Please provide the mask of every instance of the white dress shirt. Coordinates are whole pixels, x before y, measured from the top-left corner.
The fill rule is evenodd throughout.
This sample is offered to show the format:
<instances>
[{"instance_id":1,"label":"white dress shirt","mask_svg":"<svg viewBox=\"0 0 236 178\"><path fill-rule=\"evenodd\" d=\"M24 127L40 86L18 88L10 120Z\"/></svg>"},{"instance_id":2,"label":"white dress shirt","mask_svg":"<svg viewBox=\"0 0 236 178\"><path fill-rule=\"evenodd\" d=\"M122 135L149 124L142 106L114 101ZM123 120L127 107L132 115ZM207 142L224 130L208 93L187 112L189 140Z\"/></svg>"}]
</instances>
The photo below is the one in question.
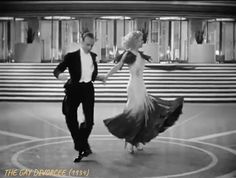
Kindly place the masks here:
<instances>
[{"instance_id":1,"label":"white dress shirt","mask_svg":"<svg viewBox=\"0 0 236 178\"><path fill-rule=\"evenodd\" d=\"M91 81L92 79L92 74L94 70L94 67L91 55L90 53L85 53L83 49L81 47L80 51L81 63L81 78L79 82L86 82L86 83Z\"/></svg>"}]
</instances>

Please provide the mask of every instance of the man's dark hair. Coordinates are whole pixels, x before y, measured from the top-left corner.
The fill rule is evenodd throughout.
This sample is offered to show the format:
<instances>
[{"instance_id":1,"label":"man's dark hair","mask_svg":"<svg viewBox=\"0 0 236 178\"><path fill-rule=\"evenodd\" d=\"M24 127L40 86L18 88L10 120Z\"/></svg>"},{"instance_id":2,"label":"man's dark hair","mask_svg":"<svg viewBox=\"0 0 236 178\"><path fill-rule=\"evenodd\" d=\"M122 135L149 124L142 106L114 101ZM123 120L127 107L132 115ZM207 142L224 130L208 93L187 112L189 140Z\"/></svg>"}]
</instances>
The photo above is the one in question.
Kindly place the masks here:
<instances>
[{"instance_id":1,"label":"man's dark hair","mask_svg":"<svg viewBox=\"0 0 236 178\"><path fill-rule=\"evenodd\" d=\"M93 33L89 32L86 32L82 34L82 40L85 41L83 40L87 37L94 39L94 37Z\"/></svg>"}]
</instances>

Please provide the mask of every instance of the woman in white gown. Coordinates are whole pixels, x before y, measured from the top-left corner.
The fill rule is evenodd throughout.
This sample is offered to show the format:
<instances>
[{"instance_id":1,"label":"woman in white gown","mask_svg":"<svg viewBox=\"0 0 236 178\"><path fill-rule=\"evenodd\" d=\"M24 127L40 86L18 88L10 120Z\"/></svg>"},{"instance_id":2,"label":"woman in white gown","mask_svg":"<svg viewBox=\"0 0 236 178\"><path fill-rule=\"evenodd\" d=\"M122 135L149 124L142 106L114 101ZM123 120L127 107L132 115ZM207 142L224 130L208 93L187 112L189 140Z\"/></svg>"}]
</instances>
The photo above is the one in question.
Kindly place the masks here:
<instances>
[{"instance_id":1,"label":"woman in white gown","mask_svg":"<svg viewBox=\"0 0 236 178\"><path fill-rule=\"evenodd\" d=\"M122 113L111 118L105 119L104 123L110 132L117 137L123 139L127 142L131 144L130 152L134 153L134 147L141 151L140 143L144 144L148 142L152 139L156 137L159 133L165 131L169 127L173 125L178 118L182 111L183 101L183 97L176 98L174 101L163 100L155 96L153 96L147 93L143 78L143 73L145 64L145 60L149 61L150 57L137 50L142 47L143 42L142 37L143 39L142 33L138 31L134 31L136 32L131 32L124 37L123 41L123 45L125 49L125 52L116 58L115 61L117 63L108 73L104 78L104 82L114 73L121 69L124 64L128 65L130 73L130 77L129 82L127 88L128 100L126 105Z\"/></svg>"}]
</instances>

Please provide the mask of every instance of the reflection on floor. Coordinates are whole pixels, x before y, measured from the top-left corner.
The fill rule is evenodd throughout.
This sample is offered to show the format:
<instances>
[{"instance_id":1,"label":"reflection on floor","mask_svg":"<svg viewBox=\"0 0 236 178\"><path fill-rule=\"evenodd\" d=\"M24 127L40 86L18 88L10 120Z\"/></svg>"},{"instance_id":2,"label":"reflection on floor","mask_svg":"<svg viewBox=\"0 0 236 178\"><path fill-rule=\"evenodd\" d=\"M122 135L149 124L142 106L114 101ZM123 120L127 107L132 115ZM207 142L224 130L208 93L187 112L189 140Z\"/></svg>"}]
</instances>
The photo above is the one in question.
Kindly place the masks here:
<instances>
[{"instance_id":1,"label":"reflection on floor","mask_svg":"<svg viewBox=\"0 0 236 178\"><path fill-rule=\"evenodd\" d=\"M64 118L61 112L61 103L0 102L0 158L0 162L1 168L0 177L7 177L17 175L14 177L38 177L47 171L52 170L54 174L47 174L42 177L48 177L64 175L63 177L96 177L113 178L161 177L188 177L193 178L204 177L208 178L215 177L232 177L236 176L236 133L235 104L185 104L184 109L179 121L171 128L144 146L144 151L136 151L133 155L124 149L124 141L116 138L110 135L104 126L102 120L121 112L124 104L120 103L95 103L95 124L94 129L90 138L90 143L94 152L92 155L86 158L80 163L74 164L73 159L78 155L73 149L70 135L66 126ZM81 110L78 110L80 122L83 118ZM61 174L54 172L60 170Z\"/></svg>"}]
</instances>

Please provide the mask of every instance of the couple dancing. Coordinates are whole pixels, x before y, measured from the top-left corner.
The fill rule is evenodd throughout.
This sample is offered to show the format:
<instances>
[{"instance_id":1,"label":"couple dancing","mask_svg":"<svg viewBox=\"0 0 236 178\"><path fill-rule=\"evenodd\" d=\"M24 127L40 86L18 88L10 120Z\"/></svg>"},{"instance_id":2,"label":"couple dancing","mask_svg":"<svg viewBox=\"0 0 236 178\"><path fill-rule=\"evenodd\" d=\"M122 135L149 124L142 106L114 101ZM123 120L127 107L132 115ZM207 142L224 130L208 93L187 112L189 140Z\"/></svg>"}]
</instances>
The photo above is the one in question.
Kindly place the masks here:
<instances>
[{"instance_id":1,"label":"couple dancing","mask_svg":"<svg viewBox=\"0 0 236 178\"><path fill-rule=\"evenodd\" d=\"M58 65L54 71L55 77L64 81L67 77L63 73L67 67L71 78L65 83L65 95L62 106L62 111L65 116L67 125L74 142L74 147L79 153L78 157L73 162L80 162L83 157L87 157L92 151L88 143L88 139L94 124L94 87L92 81L99 80L105 83L111 75L120 70L121 70L124 64L128 65L130 73L130 79L127 87L128 99L126 104L122 113L111 118L104 119L104 123L110 132L115 136L122 139L125 139L125 142L129 144L129 150L132 154L135 148L138 150L142 150L141 144L147 143L169 127L173 125L182 112L183 98L179 97L172 101L163 100L155 96L148 94L146 90L143 78L143 72L145 64L145 61L150 61L150 57L139 51L143 43L143 34L139 31L134 31L126 35L123 39L123 46L125 51L114 60L116 64L105 76L97 75L96 53L90 52L94 44L94 37L92 33L83 33L81 47L78 51L67 54L62 62ZM85 117L85 121L79 124L77 118L77 110L80 104L82 103L83 110Z\"/></svg>"}]
</instances>

